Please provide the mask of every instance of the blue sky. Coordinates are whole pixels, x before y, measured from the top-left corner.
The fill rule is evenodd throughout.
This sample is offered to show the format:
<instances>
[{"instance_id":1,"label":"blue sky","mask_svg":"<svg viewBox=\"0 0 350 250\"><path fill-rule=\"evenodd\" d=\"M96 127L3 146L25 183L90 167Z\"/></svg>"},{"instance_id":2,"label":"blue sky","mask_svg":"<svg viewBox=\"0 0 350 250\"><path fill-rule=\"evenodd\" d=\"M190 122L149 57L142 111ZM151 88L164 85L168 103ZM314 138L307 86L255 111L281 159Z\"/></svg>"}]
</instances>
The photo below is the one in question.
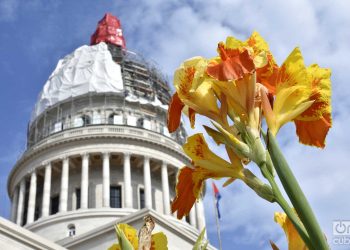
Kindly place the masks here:
<instances>
[{"instance_id":1,"label":"blue sky","mask_svg":"<svg viewBox=\"0 0 350 250\"><path fill-rule=\"evenodd\" d=\"M147 1L106 1L0 0L0 67L1 85L0 98L0 139L0 215L8 218L10 210L6 187L7 176L19 155L25 150L27 122L38 95L48 77L55 67L58 60L83 44L88 44L97 22L108 11L119 17L121 20L128 48L142 53L147 59L155 61L170 80L175 69L185 59L198 55L209 57L215 55L217 42L224 40L229 34L245 40L253 30L257 30L268 42L278 62L281 64L295 46L300 46L307 64L315 62L332 69L333 93L332 97L334 125L328 136L326 150L319 150L298 144L292 124L283 128L278 138L294 171L311 203L333 249L349 249L349 246L340 246L332 244L332 221L337 219L350 220L350 172L349 168L350 136L347 132L350 122L350 92L347 76L349 70L350 46L350 3L346 1L259 1L228 0L206 1L195 0L189 1L163 1L159 0ZM277 242L281 247L285 247L285 239L281 230L273 221L273 214L278 208L261 200L242 184L236 183L224 189L219 187L222 194L221 207L222 220L221 224L223 245L223 249L269 249L268 241L271 239ZM205 204L210 242L217 245L212 197L212 191L208 190ZM195 131L201 131L200 118Z\"/></svg>"}]
</instances>

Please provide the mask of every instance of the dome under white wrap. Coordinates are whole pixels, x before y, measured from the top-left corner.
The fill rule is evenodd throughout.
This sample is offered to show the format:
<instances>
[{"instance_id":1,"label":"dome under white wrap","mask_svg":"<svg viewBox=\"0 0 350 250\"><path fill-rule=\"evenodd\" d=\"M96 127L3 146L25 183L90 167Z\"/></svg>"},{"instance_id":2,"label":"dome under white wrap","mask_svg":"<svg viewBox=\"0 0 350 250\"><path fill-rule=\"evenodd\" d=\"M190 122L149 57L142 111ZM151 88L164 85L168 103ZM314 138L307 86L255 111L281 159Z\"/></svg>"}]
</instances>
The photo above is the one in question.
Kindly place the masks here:
<instances>
[{"instance_id":1,"label":"dome under white wrap","mask_svg":"<svg viewBox=\"0 0 350 250\"><path fill-rule=\"evenodd\" d=\"M96 45L90 46L85 45L80 47L59 61L55 69L45 84L43 89L39 96L32 115L32 121L48 107L53 105L68 98L77 96L92 92L100 93L113 92L119 93L123 91L123 83L121 69L120 65L114 62L106 44L102 42Z\"/></svg>"}]
</instances>

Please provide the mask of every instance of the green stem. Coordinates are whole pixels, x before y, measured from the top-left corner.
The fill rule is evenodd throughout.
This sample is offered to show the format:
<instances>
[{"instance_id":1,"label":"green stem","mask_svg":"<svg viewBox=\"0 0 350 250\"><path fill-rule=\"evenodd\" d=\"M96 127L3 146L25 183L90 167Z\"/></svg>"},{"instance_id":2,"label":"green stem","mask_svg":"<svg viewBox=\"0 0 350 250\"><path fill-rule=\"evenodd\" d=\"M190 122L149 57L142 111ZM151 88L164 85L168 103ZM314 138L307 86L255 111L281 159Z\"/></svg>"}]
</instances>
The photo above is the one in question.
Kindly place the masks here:
<instances>
[{"instance_id":1,"label":"green stem","mask_svg":"<svg viewBox=\"0 0 350 250\"><path fill-rule=\"evenodd\" d=\"M300 222L300 221L296 214L289 205L287 201L284 198L274 178L271 173L268 169L265 163L260 168L264 176L269 182L271 186L274 193L276 202L277 202L284 211L292 223L307 246L308 246L309 250L316 250L316 249L313 245L304 227Z\"/></svg>"},{"instance_id":2,"label":"green stem","mask_svg":"<svg viewBox=\"0 0 350 250\"><path fill-rule=\"evenodd\" d=\"M292 172L277 143L273 135L268 131L266 144L276 171L287 194L307 232L313 244L317 250L329 250L329 247L326 241L326 239L309 204L296 179Z\"/></svg>"}]
</instances>

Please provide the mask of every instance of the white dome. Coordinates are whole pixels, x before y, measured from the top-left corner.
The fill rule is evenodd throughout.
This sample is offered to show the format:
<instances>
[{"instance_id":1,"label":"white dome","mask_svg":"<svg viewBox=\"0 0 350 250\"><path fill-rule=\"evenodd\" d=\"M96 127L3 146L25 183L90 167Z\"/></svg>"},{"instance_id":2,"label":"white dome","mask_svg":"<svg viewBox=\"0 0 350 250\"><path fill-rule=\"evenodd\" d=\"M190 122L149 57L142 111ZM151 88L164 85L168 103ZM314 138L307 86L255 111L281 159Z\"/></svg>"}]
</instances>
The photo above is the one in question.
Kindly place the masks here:
<instances>
[{"instance_id":1,"label":"white dome","mask_svg":"<svg viewBox=\"0 0 350 250\"><path fill-rule=\"evenodd\" d=\"M102 42L96 45L90 46L85 45L80 47L59 61L55 69L45 84L43 89L39 95L38 100L33 111L31 122L48 107L53 105L68 98L77 96L92 92L100 93L113 92L119 93L123 91L123 83L121 69L120 65L114 62L106 44Z\"/></svg>"}]
</instances>

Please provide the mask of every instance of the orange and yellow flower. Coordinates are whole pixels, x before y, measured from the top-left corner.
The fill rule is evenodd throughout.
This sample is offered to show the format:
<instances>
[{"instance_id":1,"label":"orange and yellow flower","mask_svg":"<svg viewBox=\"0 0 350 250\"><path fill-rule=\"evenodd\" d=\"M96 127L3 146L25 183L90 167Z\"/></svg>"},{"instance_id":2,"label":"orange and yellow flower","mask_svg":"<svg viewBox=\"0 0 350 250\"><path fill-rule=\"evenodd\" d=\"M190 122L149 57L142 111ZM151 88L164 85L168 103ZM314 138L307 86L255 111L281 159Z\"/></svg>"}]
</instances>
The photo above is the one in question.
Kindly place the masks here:
<instances>
[{"instance_id":1,"label":"orange and yellow flower","mask_svg":"<svg viewBox=\"0 0 350 250\"><path fill-rule=\"evenodd\" d=\"M302 239L292 223L285 213L277 212L276 211L274 218L277 223L282 227L284 231L288 241L288 249L291 250L308 250L307 246L306 245Z\"/></svg>"},{"instance_id":2,"label":"orange and yellow flower","mask_svg":"<svg viewBox=\"0 0 350 250\"><path fill-rule=\"evenodd\" d=\"M294 121L297 129L297 134L301 143L321 147L325 147L325 138L331 125L330 86L330 70L321 68L316 65L312 65L306 69L300 50L297 47L289 56L278 71L274 84L274 89L269 91L276 91L276 96L273 102L273 109L271 103L268 99L266 92L262 92L264 113L269 128L272 134L276 135L281 127L288 122Z\"/></svg>"},{"instance_id":3,"label":"orange and yellow flower","mask_svg":"<svg viewBox=\"0 0 350 250\"><path fill-rule=\"evenodd\" d=\"M176 71L174 75L174 84L176 89L176 93L173 96L169 106L168 117L168 128L170 133L176 130L180 123L181 110L188 110L188 114L191 122L191 126L194 127L194 114L197 113L216 120L219 116L219 110L217 106L217 99L212 89L212 84L205 71L207 66L207 60L201 57L196 57L185 61Z\"/></svg>"},{"instance_id":4,"label":"orange and yellow flower","mask_svg":"<svg viewBox=\"0 0 350 250\"><path fill-rule=\"evenodd\" d=\"M309 99L313 100L313 104L306 110L294 120L296 127L296 131L299 138L300 142L304 144L316 146L321 148L325 147L325 139L329 129L332 125L331 114L331 85L330 78L331 72L329 69L321 68L318 65L314 64L307 68L308 74L308 79L311 83L311 94Z\"/></svg>"},{"instance_id":5,"label":"orange and yellow flower","mask_svg":"<svg viewBox=\"0 0 350 250\"><path fill-rule=\"evenodd\" d=\"M200 196L204 181L209 178L218 178L227 177L232 178L229 180L239 179L243 179L242 166L238 163L234 166L230 163L219 157L210 150L202 134L196 134L188 138L187 142L183 147L185 152L192 160L195 167L193 168L187 166L181 169L178 175L178 181L176 189L176 196L172 204L172 212L177 211L177 217L181 218L189 213L194 203Z\"/></svg>"}]
</instances>

